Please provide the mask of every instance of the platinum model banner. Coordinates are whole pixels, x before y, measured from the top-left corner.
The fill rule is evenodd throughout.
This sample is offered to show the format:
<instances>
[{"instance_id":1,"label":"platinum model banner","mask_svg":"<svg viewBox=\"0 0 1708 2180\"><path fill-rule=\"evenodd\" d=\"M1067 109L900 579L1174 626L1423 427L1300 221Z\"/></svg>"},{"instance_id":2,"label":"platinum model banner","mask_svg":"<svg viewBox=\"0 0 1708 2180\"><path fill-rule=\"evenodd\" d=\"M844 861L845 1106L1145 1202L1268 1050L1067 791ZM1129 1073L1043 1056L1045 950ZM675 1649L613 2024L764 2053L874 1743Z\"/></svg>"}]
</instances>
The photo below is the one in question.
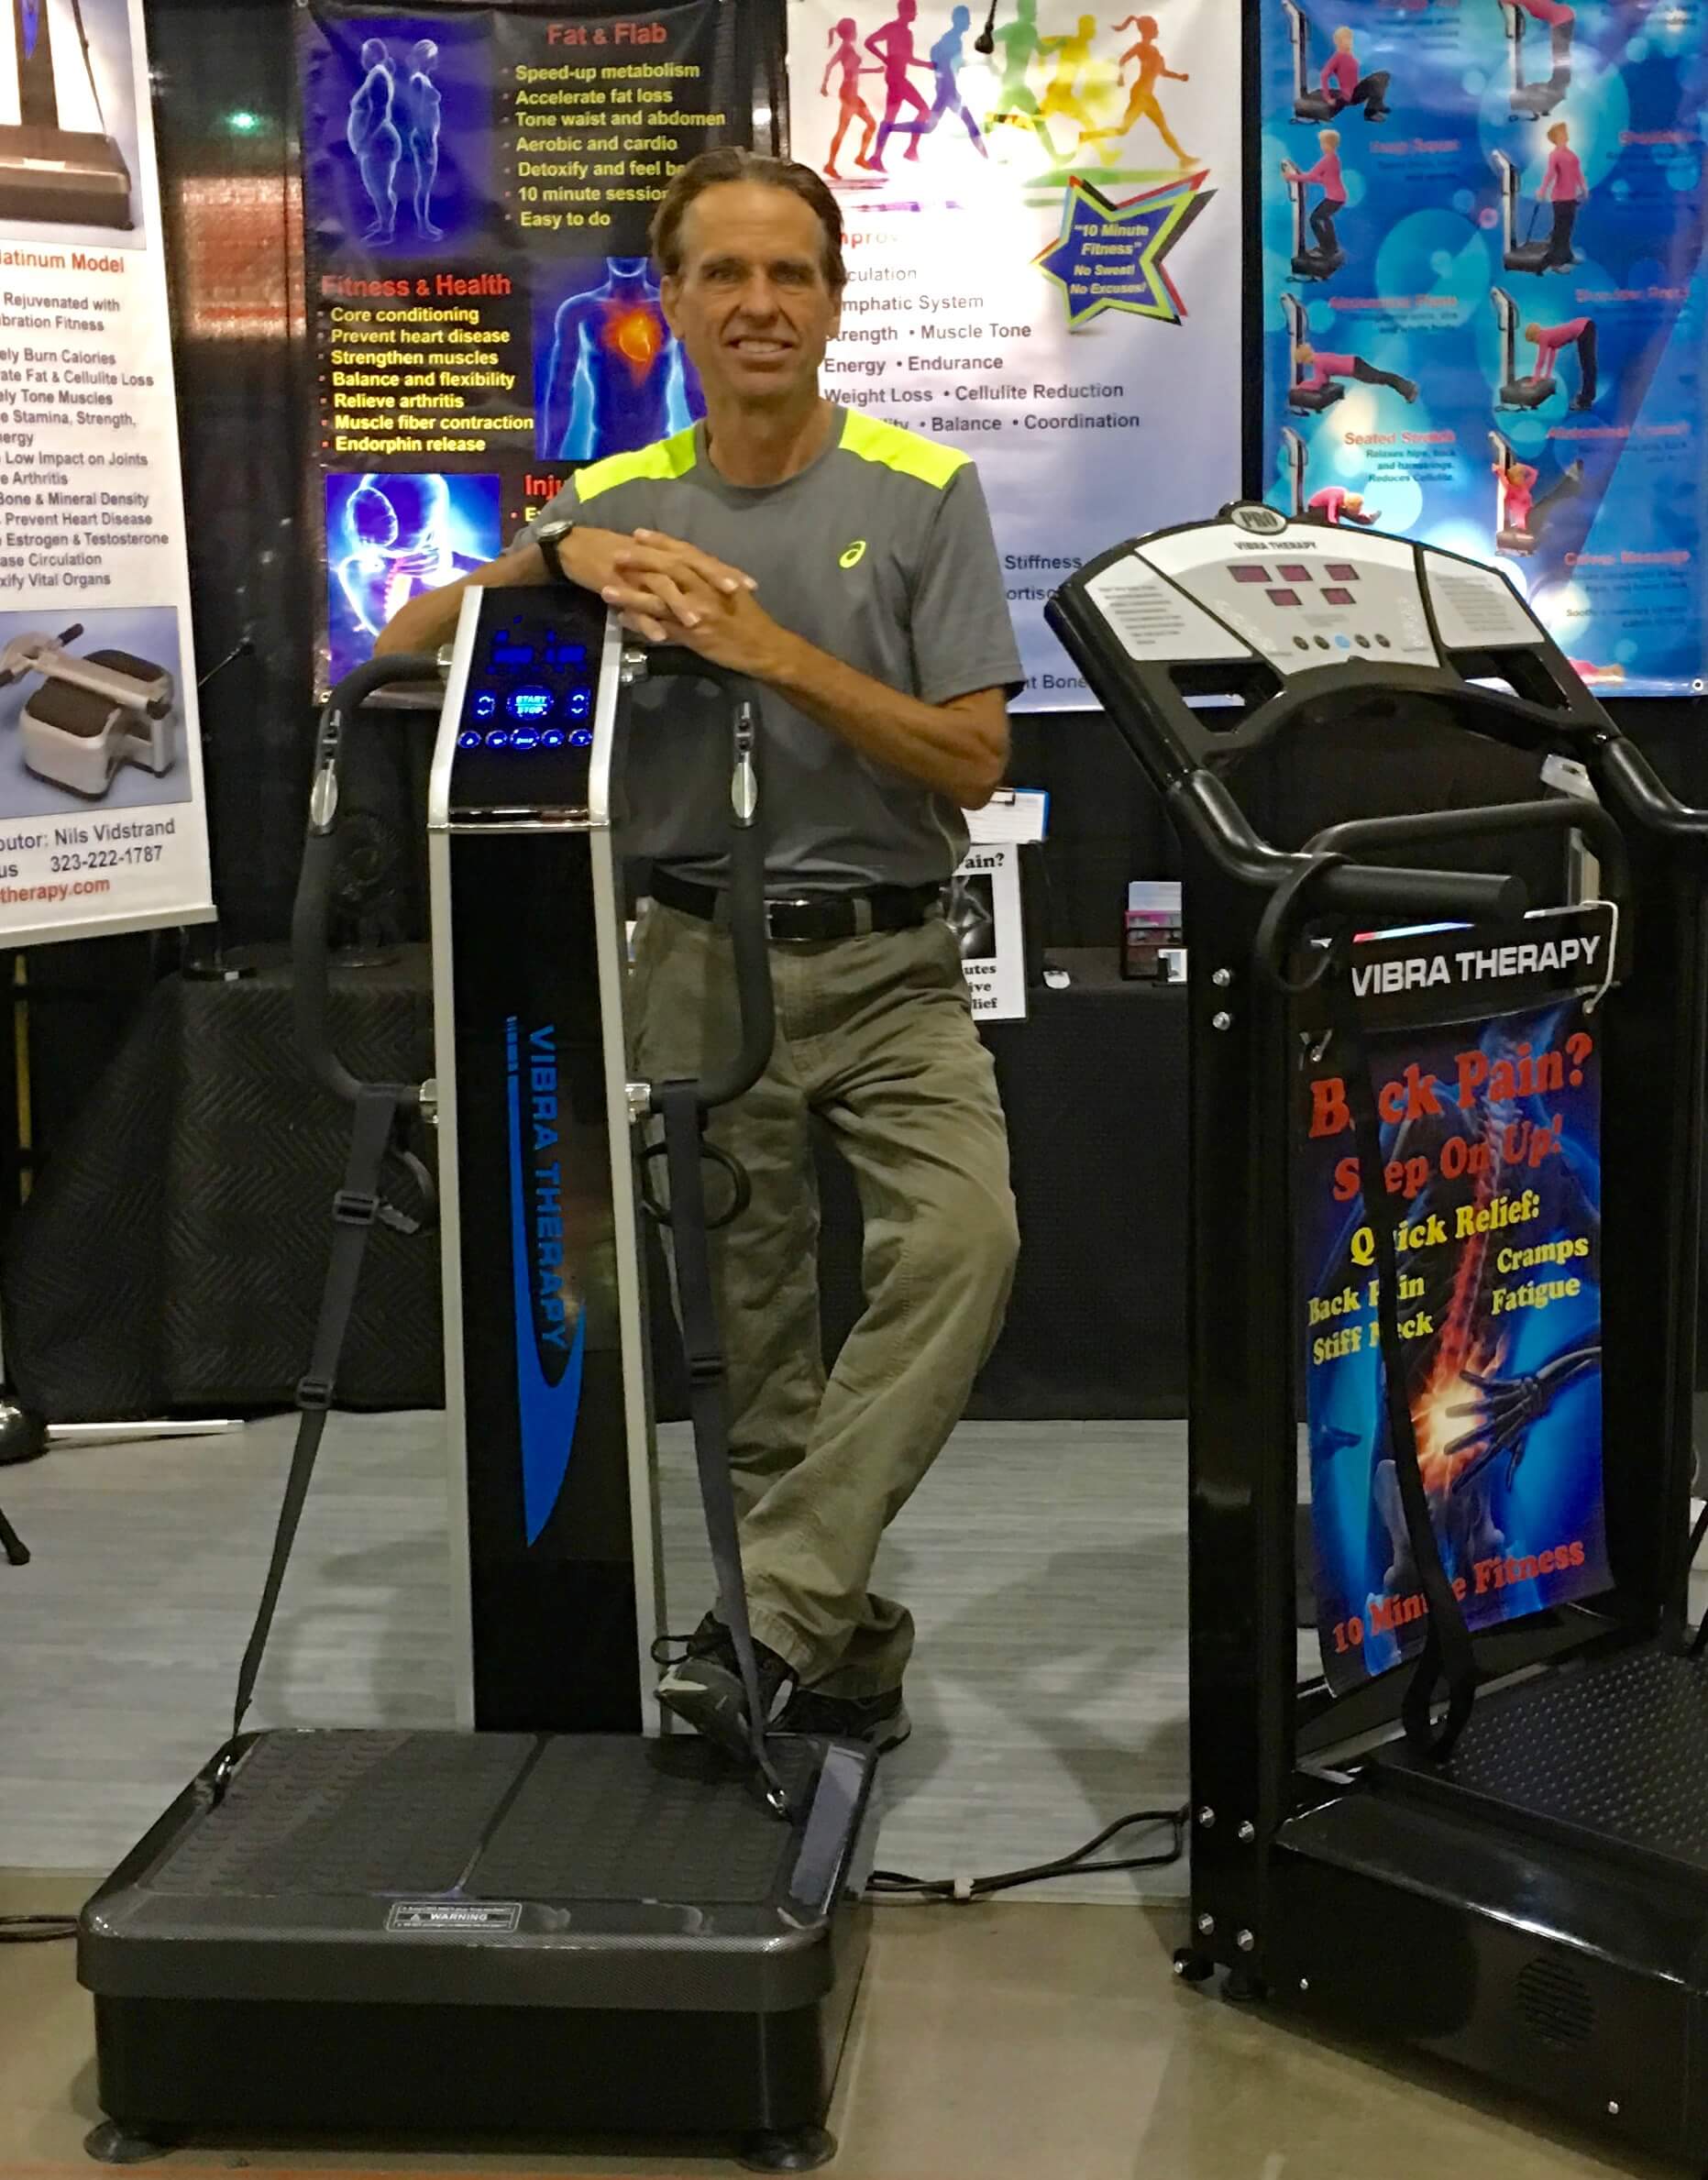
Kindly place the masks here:
<instances>
[{"instance_id":1,"label":"platinum model banner","mask_svg":"<svg viewBox=\"0 0 1708 2180\"><path fill-rule=\"evenodd\" d=\"M167 297L141 0L8 0L0 27L0 941L19 944L206 919L212 913Z\"/></svg>"},{"instance_id":2,"label":"platinum model banner","mask_svg":"<svg viewBox=\"0 0 1708 2180\"><path fill-rule=\"evenodd\" d=\"M850 284L825 382L836 397L968 454L976 463L991 509L1028 680L1021 709L1085 708L1088 692L1042 622L1043 600L1063 574L1120 537L1209 514L1240 491L1240 37L1230 0L1187 0L1114 24L1062 0L999 0L988 10L930 0L808 0L789 10L790 150L830 179L848 223Z\"/></svg>"}]
</instances>

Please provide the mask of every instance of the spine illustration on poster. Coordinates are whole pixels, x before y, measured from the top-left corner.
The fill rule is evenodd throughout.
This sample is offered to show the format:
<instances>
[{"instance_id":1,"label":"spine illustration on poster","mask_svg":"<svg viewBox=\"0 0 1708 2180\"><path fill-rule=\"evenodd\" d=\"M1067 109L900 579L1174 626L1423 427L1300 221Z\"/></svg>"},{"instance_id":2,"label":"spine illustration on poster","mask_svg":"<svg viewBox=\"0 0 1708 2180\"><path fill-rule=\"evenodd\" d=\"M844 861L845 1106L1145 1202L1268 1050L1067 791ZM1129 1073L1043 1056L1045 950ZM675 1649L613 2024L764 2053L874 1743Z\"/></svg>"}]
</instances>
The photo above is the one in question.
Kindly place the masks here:
<instances>
[{"instance_id":1,"label":"spine illustration on poster","mask_svg":"<svg viewBox=\"0 0 1708 2180\"><path fill-rule=\"evenodd\" d=\"M1702 445L1702 356L1708 305L1702 131L1708 70L1708 13L1694 0L1651 10L1608 0L1464 0L1463 6L1329 9L1323 0L1261 0L1261 133L1266 497L1303 520L1406 534L1501 567L1592 685L1625 695L1700 693L1706 685L1702 555L1708 479Z\"/></svg>"},{"instance_id":2,"label":"spine illustration on poster","mask_svg":"<svg viewBox=\"0 0 1708 2180\"><path fill-rule=\"evenodd\" d=\"M753 101L714 0L669 0L651 9L580 8L562 16L477 6L392 15L313 0L299 33L308 296L318 402L314 525L325 545L325 623L316 678L323 689L369 654L375 633L403 602L496 555L580 464L641 447L690 424L704 411L696 375L666 323L646 243L650 214L670 174L701 149L751 138Z\"/></svg>"},{"instance_id":3,"label":"spine illustration on poster","mask_svg":"<svg viewBox=\"0 0 1708 2180\"><path fill-rule=\"evenodd\" d=\"M9 0L0 29L0 935L17 945L208 919L213 915L160 209L141 0Z\"/></svg>"}]
</instances>

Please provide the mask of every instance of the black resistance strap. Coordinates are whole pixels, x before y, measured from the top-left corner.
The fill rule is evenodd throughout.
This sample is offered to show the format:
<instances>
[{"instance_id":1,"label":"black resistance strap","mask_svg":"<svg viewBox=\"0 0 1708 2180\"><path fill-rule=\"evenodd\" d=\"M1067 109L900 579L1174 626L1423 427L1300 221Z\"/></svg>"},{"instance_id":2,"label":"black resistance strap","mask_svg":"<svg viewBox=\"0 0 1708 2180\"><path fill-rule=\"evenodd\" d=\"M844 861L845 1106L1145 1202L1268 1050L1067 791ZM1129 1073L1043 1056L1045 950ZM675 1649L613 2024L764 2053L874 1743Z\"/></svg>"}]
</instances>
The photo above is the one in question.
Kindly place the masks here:
<instances>
[{"instance_id":1,"label":"black resistance strap","mask_svg":"<svg viewBox=\"0 0 1708 2180\"><path fill-rule=\"evenodd\" d=\"M769 1755L745 1591L732 1475L726 1394L726 1366L713 1290L702 1172L702 1123L697 1081L667 1081L656 1091L656 1108L662 1119L669 1190L669 1226L700 1490L717 1583L722 1621L731 1636L745 1694L751 1748L770 1808L779 1816L792 1815L789 1798Z\"/></svg>"},{"instance_id":2,"label":"black resistance strap","mask_svg":"<svg viewBox=\"0 0 1708 2180\"><path fill-rule=\"evenodd\" d=\"M262 1597L240 1668L234 1712L233 1737L239 1734L254 1691L334 1393L336 1375L354 1304L369 1236L380 1211L379 1179L405 1089L398 1084L363 1084L358 1095L343 1182L333 1201L333 1240L308 1370L295 1389L300 1423Z\"/></svg>"},{"instance_id":3,"label":"black resistance strap","mask_svg":"<svg viewBox=\"0 0 1708 2180\"><path fill-rule=\"evenodd\" d=\"M1322 984L1345 1078L1347 1100L1353 1120L1365 1215L1373 1237L1378 1288L1378 1326L1390 1452L1394 1460L1406 1532L1428 1609L1424 1646L1404 1699L1402 1718L1407 1739L1416 1750L1444 1763L1472 1710L1476 1683L1475 1656L1460 1602L1443 1566L1422 1480L1407 1386L1407 1366L1400 1336L1394 1206L1386 1187L1378 1109L1352 983L1350 938L1342 933L1333 941L1333 958ZM1437 1685L1446 1683L1447 1713L1438 1727L1432 1715Z\"/></svg>"}]
</instances>

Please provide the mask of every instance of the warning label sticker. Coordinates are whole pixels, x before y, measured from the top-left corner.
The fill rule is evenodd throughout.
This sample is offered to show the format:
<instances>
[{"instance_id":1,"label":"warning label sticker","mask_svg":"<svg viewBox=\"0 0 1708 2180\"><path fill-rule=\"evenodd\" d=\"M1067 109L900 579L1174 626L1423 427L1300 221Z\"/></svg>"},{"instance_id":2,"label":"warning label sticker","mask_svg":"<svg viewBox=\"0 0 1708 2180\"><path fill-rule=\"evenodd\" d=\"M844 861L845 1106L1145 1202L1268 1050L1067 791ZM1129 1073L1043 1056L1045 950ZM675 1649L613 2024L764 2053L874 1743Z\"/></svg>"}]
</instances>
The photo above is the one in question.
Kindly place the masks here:
<instances>
[{"instance_id":1,"label":"warning label sticker","mask_svg":"<svg viewBox=\"0 0 1708 2180\"><path fill-rule=\"evenodd\" d=\"M518 1929L522 1909L519 1902L469 1902L432 1900L394 1902L389 1911L385 1927L389 1932L474 1933L513 1933Z\"/></svg>"}]
</instances>

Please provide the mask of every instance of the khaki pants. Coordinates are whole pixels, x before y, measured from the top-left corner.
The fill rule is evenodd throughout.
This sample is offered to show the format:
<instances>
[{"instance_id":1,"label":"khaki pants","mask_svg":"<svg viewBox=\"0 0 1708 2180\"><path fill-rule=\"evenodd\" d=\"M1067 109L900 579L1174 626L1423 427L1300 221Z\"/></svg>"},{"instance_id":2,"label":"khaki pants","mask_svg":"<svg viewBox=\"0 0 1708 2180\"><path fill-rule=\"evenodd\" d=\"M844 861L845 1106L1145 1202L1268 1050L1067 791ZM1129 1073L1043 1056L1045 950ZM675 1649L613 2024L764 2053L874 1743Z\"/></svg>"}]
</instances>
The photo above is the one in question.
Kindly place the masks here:
<instances>
[{"instance_id":1,"label":"khaki pants","mask_svg":"<svg viewBox=\"0 0 1708 2180\"><path fill-rule=\"evenodd\" d=\"M811 1684L838 1698L867 1697L898 1686L914 1639L910 1613L866 1587L881 1535L920 1482L955 1424L1002 1322L1018 1245L1004 1124L990 1061L974 1029L953 934L935 914L919 930L771 949L777 1035L768 1069L750 1094L713 1116L708 1133L744 1163L754 1184L751 1206L711 1241L721 1326L728 1355L732 1455L754 1632ZM638 926L630 1006L634 1065L642 1080L665 1081L733 1052L736 1032L733 964L728 932L652 903ZM819 1214L808 1130L813 1114L829 1124L856 1181L864 1215L865 1309L827 1380L821 1359L817 1261Z\"/></svg>"}]
</instances>

